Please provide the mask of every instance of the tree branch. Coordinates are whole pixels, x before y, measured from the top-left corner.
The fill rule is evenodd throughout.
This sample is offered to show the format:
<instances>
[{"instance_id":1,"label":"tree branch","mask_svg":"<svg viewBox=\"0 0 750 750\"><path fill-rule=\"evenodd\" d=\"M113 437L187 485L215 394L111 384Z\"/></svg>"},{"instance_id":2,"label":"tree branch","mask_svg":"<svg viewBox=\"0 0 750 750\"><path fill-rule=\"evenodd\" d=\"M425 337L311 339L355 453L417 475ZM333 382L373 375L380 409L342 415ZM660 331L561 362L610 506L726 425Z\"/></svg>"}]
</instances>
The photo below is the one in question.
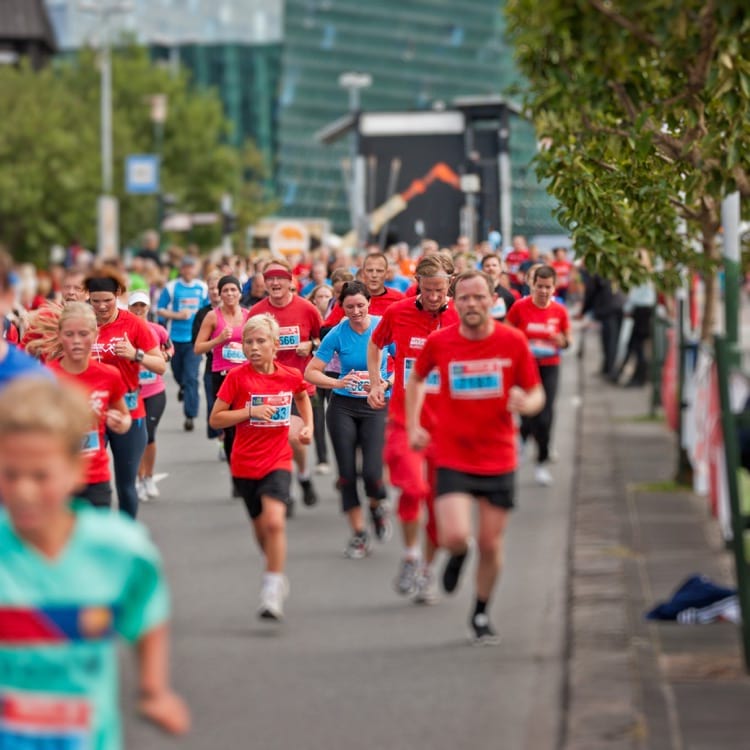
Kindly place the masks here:
<instances>
[{"instance_id":1,"label":"tree branch","mask_svg":"<svg viewBox=\"0 0 750 750\"><path fill-rule=\"evenodd\" d=\"M589 0L592 7L611 21L617 25L630 33L637 39L653 47L659 46L657 39L632 21L619 13L607 3L602 0Z\"/></svg>"}]
</instances>

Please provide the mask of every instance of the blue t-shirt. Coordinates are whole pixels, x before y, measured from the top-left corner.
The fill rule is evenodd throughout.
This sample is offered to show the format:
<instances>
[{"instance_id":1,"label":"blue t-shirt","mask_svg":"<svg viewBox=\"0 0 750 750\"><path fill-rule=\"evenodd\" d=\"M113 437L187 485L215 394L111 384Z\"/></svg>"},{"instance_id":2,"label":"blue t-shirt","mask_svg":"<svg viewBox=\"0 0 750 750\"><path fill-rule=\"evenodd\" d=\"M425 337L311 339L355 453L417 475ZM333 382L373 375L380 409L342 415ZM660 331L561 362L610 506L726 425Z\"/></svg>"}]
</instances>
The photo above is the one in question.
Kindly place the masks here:
<instances>
[{"instance_id":1,"label":"blue t-shirt","mask_svg":"<svg viewBox=\"0 0 750 750\"><path fill-rule=\"evenodd\" d=\"M0 748L60 748L64 750L121 750L122 746L119 716L116 635L134 643L168 618L168 599L158 553L143 526L119 513L74 505L76 517L74 530L58 558L50 561L17 535L6 512L0 509L0 712Z\"/></svg>"},{"instance_id":2,"label":"blue t-shirt","mask_svg":"<svg viewBox=\"0 0 750 750\"><path fill-rule=\"evenodd\" d=\"M192 323L196 313L199 309L208 303L208 290L204 281L196 279L188 283L181 278L177 278L167 283L160 295L158 303L158 309L170 309L175 312L190 310L191 314L187 320L174 320L168 321L170 325L170 336L173 342L184 343L192 341Z\"/></svg>"},{"instance_id":3,"label":"blue t-shirt","mask_svg":"<svg viewBox=\"0 0 750 750\"><path fill-rule=\"evenodd\" d=\"M31 376L52 377L51 373L37 360L33 358L9 342L7 355L0 362L0 389L7 385L13 380L21 376Z\"/></svg>"},{"instance_id":4,"label":"blue t-shirt","mask_svg":"<svg viewBox=\"0 0 750 750\"><path fill-rule=\"evenodd\" d=\"M364 387L369 381L367 362L367 347L373 332L381 318L377 316L370 316L370 327L360 334L352 329L349 321L346 317L334 327L330 331L323 339L315 355L319 359L327 365L337 353L341 364L341 378L353 371L360 375L360 382L356 390L349 390L345 388L333 389L336 394L349 397L367 398L368 392ZM392 345L383 351L381 362L381 376L384 380L387 376L386 367L386 354L396 352Z\"/></svg>"}]
</instances>

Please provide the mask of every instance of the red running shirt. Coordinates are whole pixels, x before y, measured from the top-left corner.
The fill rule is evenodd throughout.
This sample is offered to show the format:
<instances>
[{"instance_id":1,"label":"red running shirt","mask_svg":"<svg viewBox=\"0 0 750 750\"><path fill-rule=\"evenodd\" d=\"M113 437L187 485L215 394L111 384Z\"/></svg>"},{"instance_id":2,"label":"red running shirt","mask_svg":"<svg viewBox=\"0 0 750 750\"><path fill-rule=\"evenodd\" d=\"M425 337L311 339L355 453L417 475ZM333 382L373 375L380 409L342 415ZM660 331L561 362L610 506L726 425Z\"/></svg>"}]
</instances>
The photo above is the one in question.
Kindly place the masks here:
<instances>
[{"instance_id":1,"label":"red running shirt","mask_svg":"<svg viewBox=\"0 0 750 750\"><path fill-rule=\"evenodd\" d=\"M567 309L562 305L554 300L545 308L539 308L533 302L531 297L526 297L516 302L510 309L506 317L505 322L519 329L527 337L532 353L540 366L560 365L560 349L553 339L560 333L569 334L570 327Z\"/></svg>"},{"instance_id":2,"label":"red running shirt","mask_svg":"<svg viewBox=\"0 0 750 750\"><path fill-rule=\"evenodd\" d=\"M116 342L124 340L126 334L133 346L147 352L157 347L158 342L148 323L126 310L119 310L115 320L98 328L96 341L92 347L92 356L102 363L112 365L119 370L127 388L126 401L133 420L145 417L145 410L139 389L139 381L140 363L117 356L115 352Z\"/></svg>"},{"instance_id":3,"label":"red running shirt","mask_svg":"<svg viewBox=\"0 0 750 750\"><path fill-rule=\"evenodd\" d=\"M49 367L61 381L72 383L84 389L95 417L90 431L85 437L81 454L88 460L86 479L86 484L110 481L109 457L106 448L105 438L106 424L106 413L119 399L124 397L127 389L120 373L115 367L90 360L87 369L79 374L70 373L63 369L58 360L47 363Z\"/></svg>"},{"instance_id":4,"label":"red running shirt","mask_svg":"<svg viewBox=\"0 0 750 750\"><path fill-rule=\"evenodd\" d=\"M292 450L288 440L289 426L294 395L306 392L306 385L299 370L275 362L276 368L272 374L259 373L249 364L241 365L228 372L216 396L229 405L230 410L245 409L251 404L271 403L277 407L274 418L268 422L249 418L237 424L230 465L232 477L259 479L279 469L292 471Z\"/></svg>"},{"instance_id":5,"label":"red running shirt","mask_svg":"<svg viewBox=\"0 0 750 750\"><path fill-rule=\"evenodd\" d=\"M394 342L396 346L394 370L394 385L388 409L388 418L399 425L405 426L405 384L417 357L424 347L428 336L436 330L458 323L458 316L451 302L442 312L433 313L420 309L414 297L408 297L389 306L372 335L372 342L382 349ZM425 401L421 416L421 422L426 429L430 430L434 395L439 389L437 374L428 379Z\"/></svg>"},{"instance_id":6,"label":"red running shirt","mask_svg":"<svg viewBox=\"0 0 750 750\"><path fill-rule=\"evenodd\" d=\"M290 303L282 307L273 306L267 297L254 305L250 310L251 316L263 313L269 313L275 318L280 327L280 346L275 358L283 365L294 368L303 374L307 365L312 358L312 354L306 357L297 356L296 349L299 344L320 338L320 331L322 323L320 314L313 304L294 294ZM315 393L315 386L307 384L307 392L311 395Z\"/></svg>"},{"instance_id":7,"label":"red running shirt","mask_svg":"<svg viewBox=\"0 0 750 750\"><path fill-rule=\"evenodd\" d=\"M528 390L540 383L538 369L523 334L497 321L494 330L488 337L475 341L462 336L458 325L442 329L430 335L415 364L416 373L424 380L434 368L438 368L440 376L440 390L435 400L435 427L431 433L433 453L436 466L479 475L494 475L515 470L517 463L514 415L507 410L508 390L515 385Z\"/></svg>"}]
</instances>

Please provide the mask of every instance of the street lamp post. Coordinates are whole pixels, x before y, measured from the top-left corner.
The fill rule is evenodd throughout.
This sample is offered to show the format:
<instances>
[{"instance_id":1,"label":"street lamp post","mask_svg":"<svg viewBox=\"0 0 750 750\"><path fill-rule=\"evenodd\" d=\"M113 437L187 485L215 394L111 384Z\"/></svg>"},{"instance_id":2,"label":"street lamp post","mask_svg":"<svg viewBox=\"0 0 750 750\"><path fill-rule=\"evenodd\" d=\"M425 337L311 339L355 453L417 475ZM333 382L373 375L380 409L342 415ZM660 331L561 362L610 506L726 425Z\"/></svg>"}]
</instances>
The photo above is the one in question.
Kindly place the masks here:
<instances>
[{"instance_id":1,"label":"street lamp post","mask_svg":"<svg viewBox=\"0 0 750 750\"><path fill-rule=\"evenodd\" d=\"M361 107L360 98L360 91L371 86L373 80L370 74L358 72L345 72L339 76L338 82L339 86L347 90L349 95L349 109L354 119L350 140L350 155L351 163L349 185L350 219L352 228L356 232L358 246L361 247L365 239L366 229L364 225L365 209L365 165L364 158L359 156L358 119Z\"/></svg>"}]
</instances>

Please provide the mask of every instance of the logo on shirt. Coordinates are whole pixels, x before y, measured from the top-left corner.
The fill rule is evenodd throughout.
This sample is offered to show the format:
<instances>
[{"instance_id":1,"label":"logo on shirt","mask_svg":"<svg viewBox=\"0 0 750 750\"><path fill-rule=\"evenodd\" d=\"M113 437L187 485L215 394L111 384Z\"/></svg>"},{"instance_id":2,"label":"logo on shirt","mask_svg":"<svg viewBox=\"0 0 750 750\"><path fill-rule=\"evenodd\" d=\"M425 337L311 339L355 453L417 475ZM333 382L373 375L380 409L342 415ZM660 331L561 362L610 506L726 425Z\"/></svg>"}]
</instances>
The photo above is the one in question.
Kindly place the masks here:
<instances>
[{"instance_id":1,"label":"logo on shirt","mask_svg":"<svg viewBox=\"0 0 750 750\"><path fill-rule=\"evenodd\" d=\"M80 633L86 638L95 639L103 636L111 631L113 624L112 610L110 608L101 606L91 606L93 607L82 608L79 614L79 621L78 625Z\"/></svg>"},{"instance_id":2,"label":"logo on shirt","mask_svg":"<svg viewBox=\"0 0 750 750\"><path fill-rule=\"evenodd\" d=\"M422 337L418 337L414 336L416 337L411 337L409 345L413 349L420 349L424 348L426 342L426 338Z\"/></svg>"}]
</instances>

